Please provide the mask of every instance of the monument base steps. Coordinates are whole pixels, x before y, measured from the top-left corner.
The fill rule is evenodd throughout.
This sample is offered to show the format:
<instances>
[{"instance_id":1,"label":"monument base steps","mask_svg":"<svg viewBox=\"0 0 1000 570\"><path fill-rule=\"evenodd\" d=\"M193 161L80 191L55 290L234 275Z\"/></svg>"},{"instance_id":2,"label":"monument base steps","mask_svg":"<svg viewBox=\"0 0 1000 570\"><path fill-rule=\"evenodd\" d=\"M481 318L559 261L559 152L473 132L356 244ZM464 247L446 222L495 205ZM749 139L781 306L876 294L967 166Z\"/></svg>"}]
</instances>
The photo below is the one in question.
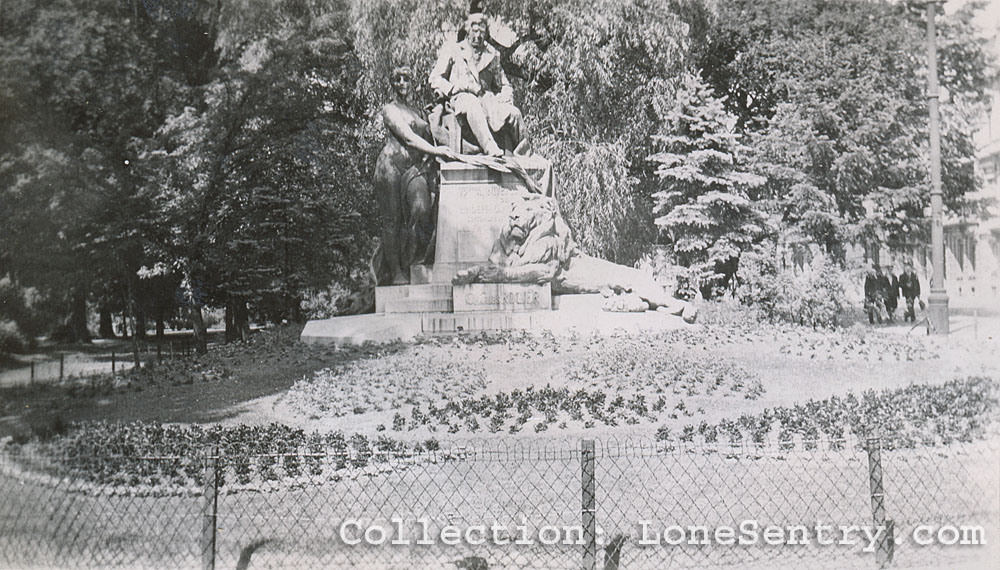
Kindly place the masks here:
<instances>
[{"instance_id":1,"label":"monument base steps","mask_svg":"<svg viewBox=\"0 0 1000 570\"><path fill-rule=\"evenodd\" d=\"M410 341L422 335L475 333L508 330L547 330L564 333L574 331L578 334L587 334L594 331L609 333L614 331L651 332L677 329L689 326L679 317L656 311L640 313L611 313L600 310L604 298L599 294L553 296L553 304L559 309L521 312L489 312L447 313L443 312L370 314L309 321L301 335L303 342L341 346L362 344L366 342Z\"/></svg>"},{"instance_id":2,"label":"monument base steps","mask_svg":"<svg viewBox=\"0 0 1000 570\"><path fill-rule=\"evenodd\" d=\"M453 311L453 300L450 298L404 298L385 301L384 307L384 314L407 313L449 312Z\"/></svg>"},{"instance_id":3,"label":"monument base steps","mask_svg":"<svg viewBox=\"0 0 1000 570\"><path fill-rule=\"evenodd\" d=\"M450 311L453 286L449 283L434 283L432 284L417 284L393 286L376 287L375 294L376 313L395 312L411 312ZM414 310L407 309L407 301L417 301L411 305ZM424 301L431 301L438 302L435 306ZM441 302L447 301L447 305Z\"/></svg>"},{"instance_id":4,"label":"monument base steps","mask_svg":"<svg viewBox=\"0 0 1000 570\"><path fill-rule=\"evenodd\" d=\"M532 329L533 321L538 316L531 313L477 313L423 314L421 324L423 334L495 331L517 329Z\"/></svg>"}]
</instances>

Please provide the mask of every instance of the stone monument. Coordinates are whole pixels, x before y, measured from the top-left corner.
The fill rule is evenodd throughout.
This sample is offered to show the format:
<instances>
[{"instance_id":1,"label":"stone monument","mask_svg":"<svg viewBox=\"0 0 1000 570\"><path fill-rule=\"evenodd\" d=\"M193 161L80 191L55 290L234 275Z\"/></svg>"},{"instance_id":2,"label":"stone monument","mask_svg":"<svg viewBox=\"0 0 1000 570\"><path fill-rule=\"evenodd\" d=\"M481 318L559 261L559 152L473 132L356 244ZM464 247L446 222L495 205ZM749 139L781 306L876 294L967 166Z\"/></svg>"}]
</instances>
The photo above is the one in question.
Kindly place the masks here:
<instances>
[{"instance_id":1,"label":"stone monument","mask_svg":"<svg viewBox=\"0 0 1000 570\"><path fill-rule=\"evenodd\" d=\"M481 14L472 14L467 21L465 41L443 45L429 82L440 100L426 118L409 104L412 74L407 68L397 68L392 76L393 98L381 111L388 138L376 165L374 186L382 220L381 242L371 264L376 281L374 313L309 322L302 334L303 341L345 343L402 339L428 333L575 326L602 326L602 309L636 311L658 309L643 320L654 328L678 326L661 313L682 314L686 307L641 271L582 254L556 204L551 163L529 151L522 127L520 111L511 104L510 89L496 51L486 41L488 28ZM610 327L629 324L606 315ZM689 309L685 321L694 318Z\"/></svg>"}]
</instances>

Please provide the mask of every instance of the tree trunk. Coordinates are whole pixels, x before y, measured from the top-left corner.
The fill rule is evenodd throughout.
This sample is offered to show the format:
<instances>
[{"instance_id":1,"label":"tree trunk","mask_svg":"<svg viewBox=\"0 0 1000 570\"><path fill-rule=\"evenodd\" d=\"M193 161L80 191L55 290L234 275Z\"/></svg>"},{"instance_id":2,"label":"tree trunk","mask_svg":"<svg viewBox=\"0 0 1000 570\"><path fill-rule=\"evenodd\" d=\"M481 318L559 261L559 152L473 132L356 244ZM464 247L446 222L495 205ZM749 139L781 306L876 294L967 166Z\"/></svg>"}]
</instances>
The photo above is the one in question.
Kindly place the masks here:
<instances>
[{"instance_id":1,"label":"tree trunk","mask_svg":"<svg viewBox=\"0 0 1000 570\"><path fill-rule=\"evenodd\" d=\"M123 338L129 338L129 328L127 320L127 311L123 311L121 314L121 318L118 327L118 334Z\"/></svg>"},{"instance_id":2,"label":"tree trunk","mask_svg":"<svg viewBox=\"0 0 1000 570\"><path fill-rule=\"evenodd\" d=\"M133 354L135 368L137 369L141 368L140 350L139 339L136 326L136 319L133 312L129 319L133 332L131 339L131 343Z\"/></svg>"},{"instance_id":3,"label":"tree trunk","mask_svg":"<svg viewBox=\"0 0 1000 570\"><path fill-rule=\"evenodd\" d=\"M137 304L135 317L136 321L136 327L135 325L136 336L140 339L146 339L146 316L144 310Z\"/></svg>"},{"instance_id":4,"label":"tree trunk","mask_svg":"<svg viewBox=\"0 0 1000 570\"><path fill-rule=\"evenodd\" d=\"M156 337L158 342L163 340L165 332L164 315L164 310L162 304L159 304L156 309L155 323Z\"/></svg>"},{"instance_id":5,"label":"tree trunk","mask_svg":"<svg viewBox=\"0 0 1000 570\"><path fill-rule=\"evenodd\" d=\"M225 316L226 338L227 343L236 341L247 342L250 334L249 317L247 302L242 297L227 295Z\"/></svg>"},{"instance_id":6,"label":"tree trunk","mask_svg":"<svg viewBox=\"0 0 1000 570\"><path fill-rule=\"evenodd\" d=\"M202 355L207 354L207 330L203 318L201 306L193 304L190 307L190 319L192 323L194 334L194 343L197 354Z\"/></svg>"},{"instance_id":7,"label":"tree trunk","mask_svg":"<svg viewBox=\"0 0 1000 570\"><path fill-rule=\"evenodd\" d=\"M80 289L74 291L71 300L71 307L70 326L74 341L90 342L90 334L87 325L87 317L86 292Z\"/></svg>"},{"instance_id":8,"label":"tree trunk","mask_svg":"<svg viewBox=\"0 0 1000 570\"><path fill-rule=\"evenodd\" d=\"M227 344L238 340L238 332L235 323L235 309L236 301L231 295L227 295L226 300L224 319L225 323L225 341Z\"/></svg>"},{"instance_id":9,"label":"tree trunk","mask_svg":"<svg viewBox=\"0 0 1000 570\"><path fill-rule=\"evenodd\" d=\"M237 298L234 304L234 313L233 318L237 336L241 342L247 342L250 336L249 313L246 301L241 298Z\"/></svg>"},{"instance_id":10,"label":"tree trunk","mask_svg":"<svg viewBox=\"0 0 1000 570\"><path fill-rule=\"evenodd\" d=\"M99 311L99 337L105 339L112 339L116 338L114 327L112 313L107 307L101 307Z\"/></svg>"},{"instance_id":11,"label":"tree trunk","mask_svg":"<svg viewBox=\"0 0 1000 570\"><path fill-rule=\"evenodd\" d=\"M134 298L134 292L131 280L129 280L125 294L125 302L124 321L126 330L131 327L131 343L134 365L137 370L141 367L139 342L137 326L136 311L136 304Z\"/></svg>"}]
</instances>

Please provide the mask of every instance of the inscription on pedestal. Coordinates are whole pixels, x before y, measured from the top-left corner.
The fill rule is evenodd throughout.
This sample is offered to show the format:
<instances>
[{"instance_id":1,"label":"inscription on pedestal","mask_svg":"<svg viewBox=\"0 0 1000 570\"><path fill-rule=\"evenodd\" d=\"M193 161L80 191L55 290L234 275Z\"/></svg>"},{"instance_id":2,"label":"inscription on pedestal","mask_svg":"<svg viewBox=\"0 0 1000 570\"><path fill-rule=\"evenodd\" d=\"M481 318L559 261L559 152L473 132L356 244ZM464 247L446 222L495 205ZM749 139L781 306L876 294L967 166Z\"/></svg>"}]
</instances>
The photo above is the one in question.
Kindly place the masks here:
<instances>
[{"instance_id":1,"label":"inscription on pedestal","mask_svg":"<svg viewBox=\"0 0 1000 570\"><path fill-rule=\"evenodd\" d=\"M551 310L551 285L547 283L542 285L534 284L505 283L503 284L475 284L455 286L453 290L454 310L458 312L509 311L517 312L524 311Z\"/></svg>"},{"instance_id":2,"label":"inscription on pedestal","mask_svg":"<svg viewBox=\"0 0 1000 570\"><path fill-rule=\"evenodd\" d=\"M486 263L497 239L507 224L513 204L528 192L527 185L513 173L501 173L482 166L475 166L454 162L448 162L441 165L435 255L432 277L432 282L449 283L456 273L469 267ZM543 171L549 167L544 159L534 157L526 160L526 168L530 171Z\"/></svg>"},{"instance_id":3,"label":"inscription on pedestal","mask_svg":"<svg viewBox=\"0 0 1000 570\"><path fill-rule=\"evenodd\" d=\"M497 185L478 184L471 186L442 186L439 206L437 240L435 263L483 263L487 261L494 243L507 223L513 202L521 198L517 190L509 190Z\"/></svg>"},{"instance_id":4,"label":"inscription on pedestal","mask_svg":"<svg viewBox=\"0 0 1000 570\"><path fill-rule=\"evenodd\" d=\"M473 187L461 187L457 190L459 201L457 211L469 222L475 224L484 224L493 225L499 221L506 222L511 202L511 194L517 190L508 189L495 184L483 184Z\"/></svg>"}]
</instances>

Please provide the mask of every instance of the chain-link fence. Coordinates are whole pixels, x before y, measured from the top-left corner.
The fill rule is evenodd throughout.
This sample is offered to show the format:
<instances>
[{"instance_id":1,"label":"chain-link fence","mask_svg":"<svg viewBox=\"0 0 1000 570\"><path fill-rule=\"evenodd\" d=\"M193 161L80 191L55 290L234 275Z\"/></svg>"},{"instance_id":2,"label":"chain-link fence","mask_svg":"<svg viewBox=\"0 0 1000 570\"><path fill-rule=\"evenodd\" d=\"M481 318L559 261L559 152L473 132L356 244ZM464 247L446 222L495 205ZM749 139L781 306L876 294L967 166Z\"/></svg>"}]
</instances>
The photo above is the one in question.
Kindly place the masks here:
<instances>
[{"instance_id":1,"label":"chain-link fence","mask_svg":"<svg viewBox=\"0 0 1000 570\"><path fill-rule=\"evenodd\" d=\"M802 567L821 568L962 567L984 557L1000 537L1000 445L987 441L953 443L946 446L897 448L877 439L725 445L633 440L519 442L479 441L414 451L334 449L312 444L295 453L247 456L207 448L198 454L125 455L89 457L53 453L41 447L7 445L0 459L0 567L56 568L111 567L142 568L283 568L595 568L612 569ZM868 538L880 528L890 532Z\"/></svg>"}]
</instances>

